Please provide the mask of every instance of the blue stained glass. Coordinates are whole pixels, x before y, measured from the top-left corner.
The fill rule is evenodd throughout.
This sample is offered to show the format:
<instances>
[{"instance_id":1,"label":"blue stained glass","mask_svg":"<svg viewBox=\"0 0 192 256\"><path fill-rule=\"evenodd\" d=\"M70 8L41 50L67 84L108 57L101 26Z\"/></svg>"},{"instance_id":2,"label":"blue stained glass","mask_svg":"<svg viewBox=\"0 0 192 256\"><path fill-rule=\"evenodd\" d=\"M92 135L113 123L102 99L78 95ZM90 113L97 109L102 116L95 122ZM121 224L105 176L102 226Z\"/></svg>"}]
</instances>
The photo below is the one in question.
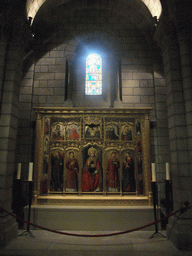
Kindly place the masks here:
<instances>
[{"instance_id":1,"label":"blue stained glass","mask_svg":"<svg viewBox=\"0 0 192 256\"><path fill-rule=\"evenodd\" d=\"M85 90L85 94L88 95L101 95L102 93L102 61L101 57L97 54L90 54L86 59L86 75Z\"/></svg>"}]
</instances>

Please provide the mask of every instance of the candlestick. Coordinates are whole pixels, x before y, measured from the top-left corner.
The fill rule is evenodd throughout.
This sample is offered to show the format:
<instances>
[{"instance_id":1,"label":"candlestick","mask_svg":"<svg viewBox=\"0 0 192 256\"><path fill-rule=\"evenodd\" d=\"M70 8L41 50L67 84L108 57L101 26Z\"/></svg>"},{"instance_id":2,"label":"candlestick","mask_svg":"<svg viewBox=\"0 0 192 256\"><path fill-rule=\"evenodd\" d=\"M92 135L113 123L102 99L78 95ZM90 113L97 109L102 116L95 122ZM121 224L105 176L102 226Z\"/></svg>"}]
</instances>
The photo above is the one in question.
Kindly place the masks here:
<instances>
[{"instance_id":1,"label":"candlestick","mask_svg":"<svg viewBox=\"0 0 192 256\"><path fill-rule=\"evenodd\" d=\"M31 161L29 164L29 168L28 181L32 181L33 173L33 164Z\"/></svg>"},{"instance_id":2,"label":"candlestick","mask_svg":"<svg viewBox=\"0 0 192 256\"><path fill-rule=\"evenodd\" d=\"M166 180L170 180L170 176L169 163L166 163Z\"/></svg>"},{"instance_id":3,"label":"candlestick","mask_svg":"<svg viewBox=\"0 0 192 256\"><path fill-rule=\"evenodd\" d=\"M155 163L153 163L151 164L152 170L152 182L156 182L156 174L155 167Z\"/></svg>"},{"instance_id":4,"label":"candlestick","mask_svg":"<svg viewBox=\"0 0 192 256\"><path fill-rule=\"evenodd\" d=\"M152 167L153 172L151 173L155 174L153 177L152 181L154 182L151 183L151 187L153 195L153 204L154 212L155 228L155 233L149 238L153 238L155 234L159 234L164 237L166 237L158 231L157 218L157 213L158 197L158 191L156 179L155 168L155 164L153 162Z\"/></svg>"},{"instance_id":5,"label":"candlestick","mask_svg":"<svg viewBox=\"0 0 192 256\"><path fill-rule=\"evenodd\" d=\"M18 163L17 174L17 179L20 180L21 174L21 163Z\"/></svg>"}]
</instances>

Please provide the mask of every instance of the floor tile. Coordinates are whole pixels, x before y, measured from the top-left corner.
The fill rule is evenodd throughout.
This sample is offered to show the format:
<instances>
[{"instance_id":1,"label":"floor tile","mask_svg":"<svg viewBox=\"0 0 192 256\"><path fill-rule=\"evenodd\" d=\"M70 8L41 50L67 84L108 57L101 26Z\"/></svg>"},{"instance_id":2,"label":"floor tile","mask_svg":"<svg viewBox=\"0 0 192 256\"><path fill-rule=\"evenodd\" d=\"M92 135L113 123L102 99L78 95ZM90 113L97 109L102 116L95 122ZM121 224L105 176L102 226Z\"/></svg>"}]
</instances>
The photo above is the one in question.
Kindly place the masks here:
<instances>
[{"instance_id":1,"label":"floor tile","mask_svg":"<svg viewBox=\"0 0 192 256\"><path fill-rule=\"evenodd\" d=\"M155 232L149 231L138 231L126 234L116 235L118 236L100 237L80 237L63 235L41 230L34 230L31 232L34 236L32 238L29 234L21 236L11 242L4 250L0 252L0 256L45 256L61 256L59 255L71 256L125 256L129 255L133 256L192 256L192 253L188 252L180 252L165 238L157 234L152 238L149 237ZM99 234L99 232L82 232L84 234ZM19 235L24 231L20 230L19 229ZM101 233L110 233L108 232L100 232ZM80 234L80 232L75 233Z\"/></svg>"}]
</instances>

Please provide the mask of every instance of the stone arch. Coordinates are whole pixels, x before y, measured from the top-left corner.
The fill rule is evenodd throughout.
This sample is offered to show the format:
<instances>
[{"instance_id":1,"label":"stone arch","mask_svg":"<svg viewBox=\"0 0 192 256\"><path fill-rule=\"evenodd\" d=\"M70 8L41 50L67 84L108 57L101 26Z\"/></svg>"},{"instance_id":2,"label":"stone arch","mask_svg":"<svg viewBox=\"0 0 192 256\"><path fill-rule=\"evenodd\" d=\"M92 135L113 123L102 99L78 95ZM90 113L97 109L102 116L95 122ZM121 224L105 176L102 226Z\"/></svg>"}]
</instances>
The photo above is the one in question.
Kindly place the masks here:
<instances>
[{"instance_id":1,"label":"stone arch","mask_svg":"<svg viewBox=\"0 0 192 256\"><path fill-rule=\"evenodd\" d=\"M53 9L53 6L58 6L62 5L67 4L71 5L70 1L64 0L60 1L52 0L27 0L26 7L26 11L27 17L31 17L34 19L40 8L41 8L44 4L46 8L50 8ZM119 6L123 5L121 4L125 4L128 6L139 6L143 3L150 12L152 17L156 16L159 20L159 18L161 14L162 8L160 0L135 0L125 1L126 0L119 2ZM81 2L84 4L85 5L89 5L89 4L86 0ZM78 3L75 3L75 5L78 5ZM123 11L125 11L124 8Z\"/></svg>"}]
</instances>

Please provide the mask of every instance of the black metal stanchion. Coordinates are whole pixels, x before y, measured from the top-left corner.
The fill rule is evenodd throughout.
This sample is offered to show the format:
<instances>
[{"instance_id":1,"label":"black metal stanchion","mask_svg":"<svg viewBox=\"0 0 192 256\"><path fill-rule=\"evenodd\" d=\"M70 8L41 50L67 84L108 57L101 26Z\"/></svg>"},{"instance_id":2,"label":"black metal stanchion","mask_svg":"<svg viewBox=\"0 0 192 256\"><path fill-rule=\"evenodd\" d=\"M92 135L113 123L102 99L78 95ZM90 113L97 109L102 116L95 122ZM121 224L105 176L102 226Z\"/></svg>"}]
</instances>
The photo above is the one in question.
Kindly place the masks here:
<instances>
[{"instance_id":1,"label":"black metal stanchion","mask_svg":"<svg viewBox=\"0 0 192 256\"><path fill-rule=\"evenodd\" d=\"M166 215L168 215L172 212L170 211L173 211L173 201L172 186L172 181L170 180L166 180L165 183L165 189L166 203L165 208L166 206Z\"/></svg>"},{"instance_id":2,"label":"black metal stanchion","mask_svg":"<svg viewBox=\"0 0 192 256\"><path fill-rule=\"evenodd\" d=\"M20 179L15 179L13 183L13 190L12 205L12 209L14 214L17 214L15 215L21 219L17 219L18 225L20 230L22 228L24 224L22 220L24 219L24 213L23 209L24 205L24 200L22 194L22 180Z\"/></svg>"},{"instance_id":3,"label":"black metal stanchion","mask_svg":"<svg viewBox=\"0 0 192 256\"><path fill-rule=\"evenodd\" d=\"M31 209L32 201L33 185L33 181L28 181L29 185L29 202L28 217L27 230L23 232L20 236L25 235L31 234L29 235L32 237L34 237L30 230L30 223Z\"/></svg>"},{"instance_id":4,"label":"black metal stanchion","mask_svg":"<svg viewBox=\"0 0 192 256\"><path fill-rule=\"evenodd\" d=\"M157 219L157 213L156 209L157 211L158 200L158 196L157 183L156 181L152 181L151 184L152 193L153 197L153 201L154 213L155 229L155 231L151 237L149 238L153 238L156 234L160 234L162 237L166 237L158 231L158 224L156 223Z\"/></svg>"}]
</instances>

